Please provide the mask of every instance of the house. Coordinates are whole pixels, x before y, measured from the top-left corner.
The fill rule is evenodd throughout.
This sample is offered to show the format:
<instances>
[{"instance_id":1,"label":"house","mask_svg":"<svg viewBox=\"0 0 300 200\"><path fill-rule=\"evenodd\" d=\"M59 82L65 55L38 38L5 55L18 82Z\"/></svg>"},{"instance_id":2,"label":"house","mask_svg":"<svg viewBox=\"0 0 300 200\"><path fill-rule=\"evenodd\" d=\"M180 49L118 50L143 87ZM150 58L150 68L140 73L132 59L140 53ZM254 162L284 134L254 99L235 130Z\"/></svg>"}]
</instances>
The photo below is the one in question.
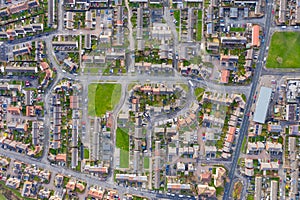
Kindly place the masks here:
<instances>
[{"instance_id":1,"label":"house","mask_svg":"<svg viewBox=\"0 0 300 200\"><path fill-rule=\"evenodd\" d=\"M253 166L254 167L253 163L253 159L249 159L245 158L245 175L250 177L254 175L254 170Z\"/></svg>"},{"instance_id":2,"label":"house","mask_svg":"<svg viewBox=\"0 0 300 200\"><path fill-rule=\"evenodd\" d=\"M49 189L44 188L40 190L38 194L39 198L44 199L49 199L51 192Z\"/></svg>"},{"instance_id":3,"label":"house","mask_svg":"<svg viewBox=\"0 0 300 200\"><path fill-rule=\"evenodd\" d=\"M24 47L16 49L13 50L13 56L17 56L21 55L28 54L31 52L31 47L29 46L25 46L27 47Z\"/></svg>"},{"instance_id":4,"label":"house","mask_svg":"<svg viewBox=\"0 0 300 200\"><path fill-rule=\"evenodd\" d=\"M116 174L116 180L123 181L136 182L140 183L142 182L146 182L148 181L148 177L146 176L139 176L135 174Z\"/></svg>"},{"instance_id":5,"label":"house","mask_svg":"<svg viewBox=\"0 0 300 200\"><path fill-rule=\"evenodd\" d=\"M73 109L78 109L79 107L79 101L78 96L70 96L70 108Z\"/></svg>"},{"instance_id":6,"label":"house","mask_svg":"<svg viewBox=\"0 0 300 200\"><path fill-rule=\"evenodd\" d=\"M242 36L238 37L221 37L221 43L223 47L227 47L229 48L235 46L233 47L238 47L245 46L247 42L247 38Z\"/></svg>"},{"instance_id":7,"label":"house","mask_svg":"<svg viewBox=\"0 0 300 200\"><path fill-rule=\"evenodd\" d=\"M266 170L275 171L273 170L277 171L279 170L279 166L278 162L261 162L260 169L261 170Z\"/></svg>"},{"instance_id":8,"label":"house","mask_svg":"<svg viewBox=\"0 0 300 200\"><path fill-rule=\"evenodd\" d=\"M177 162L177 171L179 171L184 172L185 170L185 164L181 162Z\"/></svg>"},{"instance_id":9,"label":"house","mask_svg":"<svg viewBox=\"0 0 300 200\"><path fill-rule=\"evenodd\" d=\"M83 183L77 182L76 184L76 188L81 192L85 190L85 187Z\"/></svg>"},{"instance_id":10,"label":"house","mask_svg":"<svg viewBox=\"0 0 300 200\"><path fill-rule=\"evenodd\" d=\"M232 66L236 64L238 61L239 57L235 55L224 55L222 54L220 58L220 65L228 66Z\"/></svg>"},{"instance_id":11,"label":"house","mask_svg":"<svg viewBox=\"0 0 300 200\"><path fill-rule=\"evenodd\" d=\"M221 76L220 83L228 83L229 82L230 72L229 70L224 69L222 70L221 71Z\"/></svg>"},{"instance_id":12,"label":"house","mask_svg":"<svg viewBox=\"0 0 300 200\"><path fill-rule=\"evenodd\" d=\"M85 44L84 48L87 49L91 49L91 34L86 34L85 37L85 43L83 44Z\"/></svg>"},{"instance_id":13,"label":"house","mask_svg":"<svg viewBox=\"0 0 300 200\"><path fill-rule=\"evenodd\" d=\"M26 90L25 92L24 90L25 98L25 104L26 106L31 105L32 105L33 101L33 97L34 91L30 90Z\"/></svg>"},{"instance_id":14,"label":"house","mask_svg":"<svg viewBox=\"0 0 300 200\"><path fill-rule=\"evenodd\" d=\"M108 169L107 167L93 166L85 165L85 166L84 170L90 173L99 174L106 174L108 173Z\"/></svg>"},{"instance_id":15,"label":"house","mask_svg":"<svg viewBox=\"0 0 300 200\"><path fill-rule=\"evenodd\" d=\"M271 187L270 196L270 200L277 200L278 198L278 182L275 180L271 180Z\"/></svg>"},{"instance_id":16,"label":"house","mask_svg":"<svg viewBox=\"0 0 300 200\"><path fill-rule=\"evenodd\" d=\"M219 186L223 185L224 180L223 180L226 173L226 170L222 167L217 167L216 170L216 174L214 174L214 185L217 187L221 187Z\"/></svg>"},{"instance_id":17,"label":"house","mask_svg":"<svg viewBox=\"0 0 300 200\"><path fill-rule=\"evenodd\" d=\"M208 172L205 172L201 174L200 175L200 179L202 183L210 183L211 181L212 176L211 172L207 171Z\"/></svg>"},{"instance_id":18,"label":"house","mask_svg":"<svg viewBox=\"0 0 300 200\"><path fill-rule=\"evenodd\" d=\"M206 199L212 199L216 197L216 189L217 188L206 185L198 185L197 188L198 194L201 200L202 198Z\"/></svg>"},{"instance_id":19,"label":"house","mask_svg":"<svg viewBox=\"0 0 300 200\"><path fill-rule=\"evenodd\" d=\"M282 144L280 143L274 143L269 141L267 142L266 143L266 149L269 153L274 154L278 154L282 152L283 151L282 146Z\"/></svg>"},{"instance_id":20,"label":"house","mask_svg":"<svg viewBox=\"0 0 300 200\"><path fill-rule=\"evenodd\" d=\"M174 183L167 183L167 189L173 191L186 190L190 190L191 188L190 184L186 184Z\"/></svg>"},{"instance_id":21,"label":"house","mask_svg":"<svg viewBox=\"0 0 300 200\"><path fill-rule=\"evenodd\" d=\"M265 145L261 142L258 142L254 143L248 142L247 149L247 153L250 154L258 154L263 150L265 149Z\"/></svg>"},{"instance_id":22,"label":"house","mask_svg":"<svg viewBox=\"0 0 300 200\"><path fill-rule=\"evenodd\" d=\"M262 188L262 177L255 177L255 186L254 199L257 200L261 200L262 194L262 190L261 192Z\"/></svg>"},{"instance_id":23,"label":"house","mask_svg":"<svg viewBox=\"0 0 300 200\"><path fill-rule=\"evenodd\" d=\"M103 188L103 190L99 187L93 186L89 188L88 195L89 197L97 199L103 199L103 196L105 191Z\"/></svg>"},{"instance_id":24,"label":"house","mask_svg":"<svg viewBox=\"0 0 300 200\"><path fill-rule=\"evenodd\" d=\"M23 187L21 194L22 197L27 197L31 196L31 194L33 187L33 183L29 181L25 181Z\"/></svg>"},{"instance_id":25,"label":"house","mask_svg":"<svg viewBox=\"0 0 300 200\"><path fill-rule=\"evenodd\" d=\"M13 115L20 115L21 113L21 109L19 107L15 107L11 106L7 108L7 112Z\"/></svg>"},{"instance_id":26,"label":"house","mask_svg":"<svg viewBox=\"0 0 300 200\"><path fill-rule=\"evenodd\" d=\"M281 133L282 129L281 125L268 124L268 131L272 133Z\"/></svg>"},{"instance_id":27,"label":"house","mask_svg":"<svg viewBox=\"0 0 300 200\"><path fill-rule=\"evenodd\" d=\"M66 185L67 186L65 186L67 190L72 191L74 191L76 186L76 180L74 179L70 179Z\"/></svg>"},{"instance_id":28,"label":"house","mask_svg":"<svg viewBox=\"0 0 300 200\"><path fill-rule=\"evenodd\" d=\"M18 189L20 185L21 180L16 178L11 177L7 179L5 184L6 186L14 189Z\"/></svg>"},{"instance_id":29,"label":"house","mask_svg":"<svg viewBox=\"0 0 300 200\"><path fill-rule=\"evenodd\" d=\"M55 158L56 161L59 162L66 162L67 160L67 155L65 154L57 154Z\"/></svg>"},{"instance_id":30,"label":"house","mask_svg":"<svg viewBox=\"0 0 300 200\"><path fill-rule=\"evenodd\" d=\"M297 104L287 104L286 107L286 117L285 117L287 121L294 121L296 120L296 116Z\"/></svg>"},{"instance_id":31,"label":"house","mask_svg":"<svg viewBox=\"0 0 300 200\"><path fill-rule=\"evenodd\" d=\"M289 134L292 135L299 135L299 125L290 125L289 128Z\"/></svg>"},{"instance_id":32,"label":"house","mask_svg":"<svg viewBox=\"0 0 300 200\"><path fill-rule=\"evenodd\" d=\"M57 174L55 177L54 182L54 186L60 188L61 188L63 184L63 179L64 179L63 175Z\"/></svg>"},{"instance_id":33,"label":"house","mask_svg":"<svg viewBox=\"0 0 300 200\"><path fill-rule=\"evenodd\" d=\"M259 36L260 26L258 25L254 25L252 28L252 46L259 47L260 45L260 41Z\"/></svg>"},{"instance_id":34,"label":"house","mask_svg":"<svg viewBox=\"0 0 300 200\"><path fill-rule=\"evenodd\" d=\"M93 63L94 56L93 58L93 56L83 55L82 57L82 61L85 63Z\"/></svg>"}]
</instances>

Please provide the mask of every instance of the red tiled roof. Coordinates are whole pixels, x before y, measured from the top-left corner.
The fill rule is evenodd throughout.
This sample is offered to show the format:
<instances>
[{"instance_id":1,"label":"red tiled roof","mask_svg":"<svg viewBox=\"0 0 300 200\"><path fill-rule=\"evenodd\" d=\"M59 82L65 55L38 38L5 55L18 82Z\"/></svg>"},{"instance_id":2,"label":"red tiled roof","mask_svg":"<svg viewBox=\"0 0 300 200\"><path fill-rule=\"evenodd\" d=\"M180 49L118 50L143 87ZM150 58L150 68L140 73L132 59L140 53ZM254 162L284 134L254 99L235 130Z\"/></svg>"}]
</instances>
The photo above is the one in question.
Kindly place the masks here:
<instances>
[{"instance_id":1,"label":"red tiled roof","mask_svg":"<svg viewBox=\"0 0 300 200\"><path fill-rule=\"evenodd\" d=\"M254 25L252 28L252 45L255 46L259 46L260 44L259 36L260 26L258 25Z\"/></svg>"}]
</instances>

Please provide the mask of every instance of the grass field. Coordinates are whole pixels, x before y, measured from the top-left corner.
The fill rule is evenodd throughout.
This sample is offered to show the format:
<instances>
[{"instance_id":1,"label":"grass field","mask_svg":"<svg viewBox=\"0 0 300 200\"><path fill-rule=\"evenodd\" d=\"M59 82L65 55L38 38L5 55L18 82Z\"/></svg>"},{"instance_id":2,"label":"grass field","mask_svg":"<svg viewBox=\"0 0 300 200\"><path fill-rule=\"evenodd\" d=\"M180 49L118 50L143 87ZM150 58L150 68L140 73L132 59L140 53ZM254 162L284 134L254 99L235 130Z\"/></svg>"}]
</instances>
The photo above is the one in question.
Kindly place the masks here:
<instances>
[{"instance_id":1,"label":"grass field","mask_svg":"<svg viewBox=\"0 0 300 200\"><path fill-rule=\"evenodd\" d=\"M271 44L269 50L269 54L267 60L266 67L269 68L300 68L300 37L300 33L298 32L275 32L271 40Z\"/></svg>"},{"instance_id":2,"label":"grass field","mask_svg":"<svg viewBox=\"0 0 300 200\"><path fill-rule=\"evenodd\" d=\"M202 98L205 90L204 88L195 88L194 92L195 94L196 99L199 101L201 101Z\"/></svg>"},{"instance_id":3,"label":"grass field","mask_svg":"<svg viewBox=\"0 0 300 200\"><path fill-rule=\"evenodd\" d=\"M89 159L89 150L88 149L84 149L84 159Z\"/></svg>"},{"instance_id":4,"label":"grass field","mask_svg":"<svg viewBox=\"0 0 300 200\"><path fill-rule=\"evenodd\" d=\"M197 26L196 39L197 41L201 41L202 35L202 10L198 10L198 15Z\"/></svg>"},{"instance_id":5,"label":"grass field","mask_svg":"<svg viewBox=\"0 0 300 200\"><path fill-rule=\"evenodd\" d=\"M129 152L124 150L120 149L120 168L128 168L129 166Z\"/></svg>"},{"instance_id":6,"label":"grass field","mask_svg":"<svg viewBox=\"0 0 300 200\"><path fill-rule=\"evenodd\" d=\"M121 129L119 128L117 128L116 135L116 147L128 152L129 150L129 137L128 133L127 133Z\"/></svg>"},{"instance_id":7,"label":"grass field","mask_svg":"<svg viewBox=\"0 0 300 200\"><path fill-rule=\"evenodd\" d=\"M112 111L114 108L117 103L118 105L121 95L121 85L119 84L90 84L88 88L88 101L89 99L88 108L88 114L91 116L100 116L104 114L108 111Z\"/></svg>"},{"instance_id":8,"label":"grass field","mask_svg":"<svg viewBox=\"0 0 300 200\"><path fill-rule=\"evenodd\" d=\"M149 159L150 158L146 157L144 159L144 169L149 169Z\"/></svg>"},{"instance_id":9,"label":"grass field","mask_svg":"<svg viewBox=\"0 0 300 200\"><path fill-rule=\"evenodd\" d=\"M177 21L176 26L179 26L180 18L180 10L175 10L174 13L174 17L176 21Z\"/></svg>"},{"instance_id":10,"label":"grass field","mask_svg":"<svg viewBox=\"0 0 300 200\"><path fill-rule=\"evenodd\" d=\"M0 200L7 200L3 194L0 194Z\"/></svg>"}]
</instances>

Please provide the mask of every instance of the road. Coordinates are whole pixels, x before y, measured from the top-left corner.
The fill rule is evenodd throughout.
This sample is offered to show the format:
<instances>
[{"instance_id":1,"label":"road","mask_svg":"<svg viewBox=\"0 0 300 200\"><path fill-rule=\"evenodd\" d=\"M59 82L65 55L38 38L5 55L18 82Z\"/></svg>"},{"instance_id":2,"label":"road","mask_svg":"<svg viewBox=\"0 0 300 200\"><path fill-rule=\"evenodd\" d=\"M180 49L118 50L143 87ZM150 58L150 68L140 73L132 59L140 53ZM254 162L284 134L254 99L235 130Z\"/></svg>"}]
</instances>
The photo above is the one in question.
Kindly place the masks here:
<instances>
[{"instance_id":1,"label":"road","mask_svg":"<svg viewBox=\"0 0 300 200\"><path fill-rule=\"evenodd\" d=\"M129 192L129 189L124 187L109 183L107 181L103 181L99 180L99 178L86 174L74 171L60 166L60 167L53 166L48 164L47 162L41 161L28 157L25 156L20 159L20 154L16 152L11 151L0 148L0 154L9 158L30 164L35 164L37 167L49 170L53 173L57 173L77 178L77 179L85 181L89 186L94 185L98 185L103 188L110 189L115 188L119 193L123 193L124 194ZM131 190L130 188L130 193L141 196L144 196L144 192L137 190ZM149 192L145 192L147 193L147 197L154 198L156 197L156 195Z\"/></svg>"},{"instance_id":2,"label":"road","mask_svg":"<svg viewBox=\"0 0 300 200\"><path fill-rule=\"evenodd\" d=\"M252 85L250 90L250 94L246 105L245 112L243 113L245 113L240 130L240 135L239 135L237 143L235 152L233 158L232 165L229 172L228 176L231 181L230 182L225 184L225 188L224 193L223 200L227 200L230 199L233 189L234 184L232 180L234 179L237 166L238 159L240 154L242 143L244 137L247 137L249 122L249 117L248 113L250 113L251 106L254 99L255 93L257 89L258 84L261 73L263 66L263 61L265 54L267 45L269 44L270 38L270 26L272 22L272 16L271 18L272 8L272 4L273 0L270 0L268 4L267 3L266 14L265 31L266 39L265 43L262 44L261 47L256 67L255 73L252 80Z\"/></svg>"}]
</instances>

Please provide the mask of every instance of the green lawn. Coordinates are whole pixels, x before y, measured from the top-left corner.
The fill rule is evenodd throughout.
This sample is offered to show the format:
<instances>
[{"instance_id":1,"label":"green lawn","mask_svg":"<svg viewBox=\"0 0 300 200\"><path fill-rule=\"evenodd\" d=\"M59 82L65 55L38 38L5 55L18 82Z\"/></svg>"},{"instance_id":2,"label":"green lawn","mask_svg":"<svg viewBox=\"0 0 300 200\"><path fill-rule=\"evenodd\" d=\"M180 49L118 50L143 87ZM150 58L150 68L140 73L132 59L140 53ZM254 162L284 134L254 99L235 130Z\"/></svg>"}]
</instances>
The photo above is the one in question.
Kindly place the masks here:
<instances>
[{"instance_id":1,"label":"green lawn","mask_svg":"<svg viewBox=\"0 0 300 200\"><path fill-rule=\"evenodd\" d=\"M299 68L300 66L300 33L298 32L275 32L271 40L271 44L269 50L269 54L267 60L266 67L269 68Z\"/></svg>"},{"instance_id":2,"label":"green lawn","mask_svg":"<svg viewBox=\"0 0 300 200\"><path fill-rule=\"evenodd\" d=\"M84 159L89 159L89 150L88 149L84 149Z\"/></svg>"},{"instance_id":3,"label":"green lawn","mask_svg":"<svg viewBox=\"0 0 300 200\"><path fill-rule=\"evenodd\" d=\"M242 145L241 149L242 153L246 153L246 147L247 137L244 137L242 144Z\"/></svg>"},{"instance_id":4,"label":"green lawn","mask_svg":"<svg viewBox=\"0 0 300 200\"><path fill-rule=\"evenodd\" d=\"M174 17L176 21L177 21L176 26L179 26L180 18L180 10L175 10L174 13Z\"/></svg>"},{"instance_id":5,"label":"green lawn","mask_svg":"<svg viewBox=\"0 0 300 200\"><path fill-rule=\"evenodd\" d=\"M120 149L120 168L128 168L129 166L129 152L125 150Z\"/></svg>"},{"instance_id":6,"label":"green lawn","mask_svg":"<svg viewBox=\"0 0 300 200\"><path fill-rule=\"evenodd\" d=\"M198 15L197 26L196 39L197 41L201 41L202 35L202 10L198 10Z\"/></svg>"},{"instance_id":7,"label":"green lawn","mask_svg":"<svg viewBox=\"0 0 300 200\"><path fill-rule=\"evenodd\" d=\"M195 88L194 92L195 94L196 99L199 101L201 101L202 98L205 90L204 88Z\"/></svg>"},{"instance_id":8,"label":"green lawn","mask_svg":"<svg viewBox=\"0 0 300 200\"><path fill-rule=\"evenodd\" d=\"M117 128L116 135L116 147L128 152L129 150L129 137L128 133L127 133L120 128Z\"/></svg>"},{"instance_id":9,"label":"green lawn","mask_svg":"<svg viewBox=\"0 0 300 200\"><path fill-rule=\"evenodd\" d=\"M188 92L189 90L189 86L186 84L180 84L180 85L185 92Z\"/></svg>"},{"instance_id":10,"label":"green lawn","mask_svg":"<svg viewBox=\"0 0 300 200\"><path fill-rule=\"evenodd\" d=\"M0 200L7 200L3 194L0 194Z\"/></svg>"},{"instance_id":11,"label":"green lawn","mask_svg":"<svg viewBox=\"0 0 300 200\"><path fill-rule=\"evenodd\" d=\"M149 159L150 158L146 157L144 159L144 169L149 169Z\"/></svg>"},{"instance_id":12,"label":"green lawn","mask_svg":"<svg viewBox=\"0 0 300 200\"><path fill-rule=\"evenodd\" d=\"M241 27L231 27L230 30L230 32L244 32L245 30L245 28Z\"/></svg>"},{"instance_id":13,"label":"green lawn","mask_svg":"<svg viewBox=\"0 0 300 200\"><path fill-rule=\"evenodd\" d=\"M93 83L95 84L90 84L88 88L88 97L89 101L88 106L88 114L91 116L100 116L104 114L108 111L112 111L114 108L117 103L118 105L121 95L121 85L119 84L99 84Z\"/></svg>"},{"instance_id":14,"label":"green lawn","mask_svg":"<svg viewBox=\"0 0 300 200\"><path fill-rule=\"evenodd\" d=\"M224 188L222 187L217 187L216 190L216 195L219 196L219 195L223 194L224 190Z\"/></svg>"}]
</instances>

